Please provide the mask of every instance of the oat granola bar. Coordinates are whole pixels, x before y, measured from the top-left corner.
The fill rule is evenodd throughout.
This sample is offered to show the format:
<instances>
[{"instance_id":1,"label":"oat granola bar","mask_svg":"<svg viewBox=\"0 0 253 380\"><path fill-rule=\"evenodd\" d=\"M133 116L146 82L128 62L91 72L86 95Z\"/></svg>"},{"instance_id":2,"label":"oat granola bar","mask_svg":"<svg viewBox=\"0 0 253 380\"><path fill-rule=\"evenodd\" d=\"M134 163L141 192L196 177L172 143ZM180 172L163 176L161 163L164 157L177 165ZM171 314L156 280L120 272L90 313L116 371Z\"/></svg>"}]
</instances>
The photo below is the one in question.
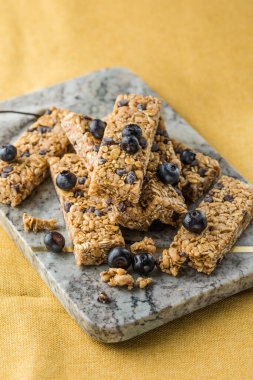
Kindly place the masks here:
<instances>
[{"instance_id":1,"label":"oat granola bar","mask_svg":"<svg viewBox=\"0 0 253 380\"><path fill-rule=\"evenodd\" d=\"M252 219L253 217L253 187L231 177L223 176L205 197L198 207L198 209L205 213L207 220L207 227L201 234L195 234L187 230L182 226L175 237L170 247L164 250L162 256L160 264L162 271L173 275L177 275L183 263L188 259L190 265L198 271L208 274L212 273L218 263L231 248Z\"/></svg>"},{"instance_id":2,"label":"oat granola bar","mask_svg":"<svg viewBox=\"0 0 253 380\"><path fill-rule=\"evenodd\" d=\"M60 156L64 154L67 149L69 142L65 134L60 125L61 119L66 116L68 111L59 109L52 107L31 126L14 144L17 149L17 155L14 161L7 163L0 160L0 202L16 206L22 202L44 179L47 175L48 164L47 159L51 156Z\"/></svg>"},{"instance_id":3,"label":"oat granola bar","mask_svg":"<svg viewBox=\"0 0 253 380\"><path fill-rule=\"evenodd\" d=\"M49 159L50 168L53 182L61 204L68 231L73 244L73 251L78 265L97 265L106 261L108 250L113 247L124 245L124 241L119 228L114 221L114 215L110 208L102 201L88 196L88 188L90 183L89 174L84 161L75 154L65 154L62 159L56 158ZM77 178L77 182L74 188L69 191L61 190L56 184L56 176L65 170L70 170Z\"/></svg>"},{"instance_id":4,"label":"oat granola bar","mask_svg":"<svg viewBox=\"0 0 253 380\"><path fill-rule=\"evenodd\" d=\"M117 97L113 112L107 117L107 125L104 132L103 142L100 147L91 180L89 194L97 196L111 196L115 204L126 201L136 205L139 199L144 178L149 160L151 149L158 123L160 115L161 102L156 98L150 96L134 95L121 95ZM124 146L122 133L124 128L130 124L136 124L141 130L142 136L138 143L134 145L135 151L132 150L133 145L129 143ZM131 139L137 139L131 135Z\"/></svg>"}]
</instances>

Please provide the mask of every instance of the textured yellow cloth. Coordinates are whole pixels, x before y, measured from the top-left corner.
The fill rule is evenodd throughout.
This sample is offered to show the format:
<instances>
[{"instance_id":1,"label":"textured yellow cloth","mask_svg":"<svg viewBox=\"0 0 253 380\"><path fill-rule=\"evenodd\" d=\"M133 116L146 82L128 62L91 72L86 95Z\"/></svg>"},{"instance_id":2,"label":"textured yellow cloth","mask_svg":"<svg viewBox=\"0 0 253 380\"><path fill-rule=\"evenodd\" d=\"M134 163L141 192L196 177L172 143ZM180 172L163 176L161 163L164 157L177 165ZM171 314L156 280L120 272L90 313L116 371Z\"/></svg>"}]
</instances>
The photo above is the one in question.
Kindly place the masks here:
<instances>
[{"instance_id":1,"label":"textured yellow cloth","mask_svg":"<svg viewBox=\"0 0 253 380\"><path fill-rule=\"evenodd\" d=\"M253 21L253 2L245 0L154 1L148 0L92 0L32 0L0 0L0 98L3 99L83 74L105 66L127 66L141 76L205 137L227 159L249 179L253 181ZM83 379L139 379L236 379L248 380L253 378L253 291L248 291L176 321L143 336L122 344L104 345L94 341L86 335L68 315L6 234L0 229L0 252L1 256L0 275L0 380Z\"/></svg>"}]
</instances>

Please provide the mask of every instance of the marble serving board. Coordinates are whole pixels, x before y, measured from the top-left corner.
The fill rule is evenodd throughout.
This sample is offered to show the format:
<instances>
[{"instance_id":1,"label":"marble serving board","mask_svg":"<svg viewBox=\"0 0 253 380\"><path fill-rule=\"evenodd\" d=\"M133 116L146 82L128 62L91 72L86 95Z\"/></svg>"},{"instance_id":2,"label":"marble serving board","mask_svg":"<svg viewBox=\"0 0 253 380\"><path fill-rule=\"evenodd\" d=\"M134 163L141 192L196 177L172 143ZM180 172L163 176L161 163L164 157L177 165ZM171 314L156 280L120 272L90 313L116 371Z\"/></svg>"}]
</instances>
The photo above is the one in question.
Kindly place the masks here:
<instances>
[{"instance_id":1,"label":"marble serving board","mask_svg":"<svg viewBox=\"0 0 253 380\"><path fill-rule=\"evenodd\" d=\"M253 225L251 224L238 242L233 253L228 254L212 275L208 276L199 273L187 267L178 278L156 272L152 275L156 284L145 290L136 289L129 291L125 289L112 288L100 282L99 273L107 266L93 267L76 267L72 253L55 254L46 251L43 244L44 233L28 234L23 231L22 220L23 211L44 218L56 217L58 221L58 229L66 238L68 246L69 242L59 204L50 179L47 179L33 194L18 207L0 206L0 220L2 225L8 232L74 320L93 337L104 342L117 342L126 340L162 325L174 319L253 286ZM51 105L69 108L73 110L98 117L102 117L111 111L116 96L121 93L132 93L155 94L138 76L128 70L121 68L106 69L19 97L0 103L0 110L11 109L39 113ZM224 173L241 178L239 174L214 151L168 104L164 103L163 115L167 123L169 135L180 140L188 145L212 156L219 160ZM0 114L0 143L12 142L32 122L31 117L11 114ZM148 234L156 239L157 244L162 247L168 244L174 231L169 228L155 225ZM136 241L146 234L124 230L127 241ZM113 301L109 304L102 304L97 301L98 294L104 290Z\"/></svg>"}]
</instances>

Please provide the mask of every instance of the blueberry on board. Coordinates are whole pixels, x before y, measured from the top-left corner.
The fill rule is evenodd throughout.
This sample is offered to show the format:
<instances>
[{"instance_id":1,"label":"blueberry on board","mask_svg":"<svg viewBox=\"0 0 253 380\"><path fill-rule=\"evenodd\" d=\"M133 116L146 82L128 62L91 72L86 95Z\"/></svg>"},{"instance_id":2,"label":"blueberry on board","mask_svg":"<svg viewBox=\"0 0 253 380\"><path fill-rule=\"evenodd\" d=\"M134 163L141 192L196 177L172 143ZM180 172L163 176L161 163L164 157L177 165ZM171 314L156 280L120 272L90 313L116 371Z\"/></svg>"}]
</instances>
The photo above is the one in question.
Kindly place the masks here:
<instances>
[{"instance_id":1,"label":"blueberry on board","mask_svg":"<svg viewBox=\"0 0 253 380\"><path fill-rule=\"evenodd\" d=\"M46 247L48 250L53 252L58 253L62 251L65 245L65 239L63 236L63 235L56 231L51 231L47 233L46 233L44 237L44 243Z\"/></svg>"},{"instance_id":2,"label":"blueberry on board","mask_svg":"<svg viewBox=\"0 0 253 380\"><path fill-rule=\"evenodd\" d=\"M185 216L183 220L183 225L188 231L193 233L200 234L207 226L207 219L205 213L199 210L192 210L194 211L189 211Z\"/></svg>"},{"instance_id":3,"label":"blueberry on board","mask_svg":"<svg viewBox=\"0 0 253 380\"><path fill-rule=\"evenodd\" d=\"M196 160L196 154L192 151L188 149L184 150L180 153L180 159L183 164L190 165Z\"/></svg>"},{"instance_id":4,"label":"blueberry on board","mask_svg":"<svg viewBox=\"0 0 253 380\"><path fill-rule=\"evenodd\" d=\"M17 151L16 147L10 144L8 144L0 147L0 158L2 161L9 162L13 161L16 157L17 155Z\"/></svg>"},{"instance_id":5,"label":"blueberry on board","mask_svg":"<svg viewBox=\"0 0 253 380\"><path fill-rule=\"evenodd\" d=\"M108 255L108 263L109 267L113 268L117 268L128 269L132 262L132 256L130 252L124 247L116 247L112 249L111 249Z\"/></svg>"},{"instance_id":6,"label":"blueberry on board","mask_svg":"<svg viewBox=\"0 0 253 380\"><path fill-rule=\"evenodd\" d=\"M141 275L146 275L150 273L154 269L155 265L155 261L154 256L148 253L141 253L133 255L133 267L134 271Z\"/></svg>"},{"instance_id":7,"label":"blueberry on board","mask_svg":"<svg viewBox=\"0 0 253 380\"><path fill-rule=\"evenodd\" d=\"M90 131L95 138L101 139L103 137L105 128L106 127L106 123L103 121L99 119L95 119L91 121L90 126Z\"/></svg>"},{"instance_id":8,"label":"blueberry on board","mask_svg":"<svg viewBox=\"0 0 253 380\"><path fill-rule=\"evenodd\" d=\"M124 136L122 140L121 146L123 150L130 154L135 154L140 148L139 142L137 138L133 135L129 136Z\"/></svg>"},{"instance_id":9,"label":"blueberry on board","mask_svg":"<svg viewBox=\"0 0 253 380\"><path fill-rule=\"evenodd\" d=\"M65 190L70 190L76 185L77 179L74 173L71 172L67 170L64 170L57 175L56 180L56 184L60 189Z\"/></svg>"},{"instance_id":10,"label":"blueberry on board","mask_svg":"<svg viewBox=\"0 0 253 380\"><path fill-rule=\"evenodd\" d=\"M180 175L180 171L177 165L171 163L165 162L161 164L160 163L157 169L157 176L159 180L166 184L175 185L179 182Z\"/></svg>"}]
</instances>

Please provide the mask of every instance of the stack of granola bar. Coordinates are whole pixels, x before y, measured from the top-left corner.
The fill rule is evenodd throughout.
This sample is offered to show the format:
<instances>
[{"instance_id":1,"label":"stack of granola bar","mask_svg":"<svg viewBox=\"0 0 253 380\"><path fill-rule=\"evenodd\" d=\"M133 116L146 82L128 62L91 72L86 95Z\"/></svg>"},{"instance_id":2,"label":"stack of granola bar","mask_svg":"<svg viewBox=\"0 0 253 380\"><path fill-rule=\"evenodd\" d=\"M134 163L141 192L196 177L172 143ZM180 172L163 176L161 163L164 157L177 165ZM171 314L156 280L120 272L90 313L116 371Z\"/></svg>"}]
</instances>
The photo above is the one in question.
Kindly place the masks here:
<instances>
[{"instance_id":1,"label":"stack of granola bar","mask_svg":"<svg viewBox=\"0 0 253 380\"><path fill-rule=\"evenodd\" d=\"M31 126L17 141L11 149L5 147L0 156L0 202L16 206L29 196L33 189L39 185L47 175L49 168L73 246L73 251L78 265L96 265L106 262L109 250L115 247L121 247L125 245L120 226L145 232L155 220L176 227L178 231L170 247L164 250L158 264L162 271L176 276L183 264L187 262L198 271L209 274L214 270L216 265L231 248L253 217L253 191L252 187L231 177L222 176L219 164L215 159L189 148L183 144L170 138L161 115L161 101L155 97L132 94L118 96L111 113L101 120L94 117L52 107ZM189 205L203 198L196 210L188 212ZM73 146L75 153L68 153L68 146ZM29 224L34 224L29 216ZM9 159L13 151L17 152Z\"/></svg>"}]
</instances>

